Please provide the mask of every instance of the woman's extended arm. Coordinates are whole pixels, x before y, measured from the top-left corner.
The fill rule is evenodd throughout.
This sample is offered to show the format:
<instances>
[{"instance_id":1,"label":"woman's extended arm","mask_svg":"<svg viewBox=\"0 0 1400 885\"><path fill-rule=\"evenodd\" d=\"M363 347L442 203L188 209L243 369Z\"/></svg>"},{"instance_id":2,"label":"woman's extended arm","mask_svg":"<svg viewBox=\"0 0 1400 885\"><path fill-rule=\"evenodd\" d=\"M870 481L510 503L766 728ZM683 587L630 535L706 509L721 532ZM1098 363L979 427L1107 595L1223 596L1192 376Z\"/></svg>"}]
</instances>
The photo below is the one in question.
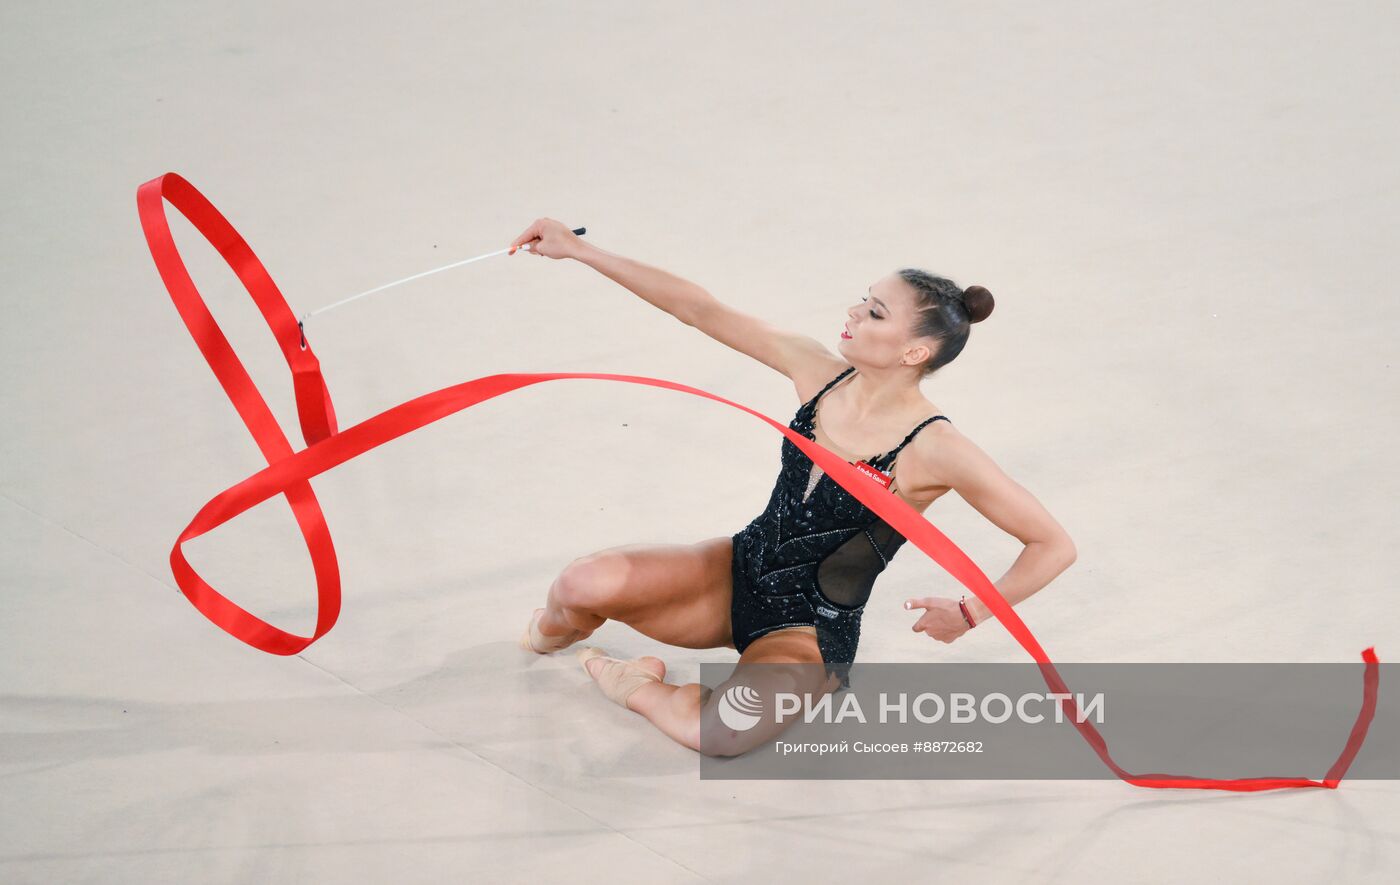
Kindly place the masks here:
<instances>
[{"instance_id":1,"label":"woman's extended arm","mask_svg":"<svg viewBox=\"0 0 1400 885\"><path fill-rule=\"evenodd\" d=\"M649 303L722 343L796 380L794 374L811 374L813 365L819 367L815 374L824 378L830 375L829 365L836 357L813 338L783 330L720 301L703 287L654 266L604 250L575 236L565 225L552 219L543 218L536 221L512 242L512 249L529 242L533 253L552 258L573 258L589 266L628 289Z\"/></svg>"},{"instance_id":2,"label":"woman's extended arm","mask_svg":"<svg viewBox=\"0 0 1400 885\"><path fill-rule=\"evenodd\" d=\"M573 258L591 267L630 290L649 303L689 325L694 325L703 305L714 298L698 285L658 268L602 249L581 239L564 224L553 219L541 218L534 222L511 243L511 250L529 242L531 254L554 258Z\"/></svg>"},{"instance_id":3,"label":"woman's extended arm","mask_svg":"<svg viewBox=\"0 0 1400 885\"><path fill-rule=\"evenodd\" d=\"M1025 546L1006 573L993 585L1013 607L1043 588L1075 561L1078 552L1067 533L1030 492L1008 477L994 461L962 434L941 435L935 448L927 449L930 473L941 477L940 482L951 488L990 521L1022 542ZM907 600L904 607L927 609L911 629L949 643L970 629L959 611L957 600L935 597ZM972 596L965 601L975 622L980 625L992 612L979 600Z\"/></svg>"},{"instance_id":4,"label":"woman's extended arm","mask_svg":"<svg viewBox=\"0 0 1400 885\"><path fill-rule=\"evenodd\" d=\"M658 308L670 314L685 324L694 326L703 306L714 297L701 286L662 269L637 260L613 253L591 244L581 242L572 257L598 271Z\"/></svg>"}]
</instances>

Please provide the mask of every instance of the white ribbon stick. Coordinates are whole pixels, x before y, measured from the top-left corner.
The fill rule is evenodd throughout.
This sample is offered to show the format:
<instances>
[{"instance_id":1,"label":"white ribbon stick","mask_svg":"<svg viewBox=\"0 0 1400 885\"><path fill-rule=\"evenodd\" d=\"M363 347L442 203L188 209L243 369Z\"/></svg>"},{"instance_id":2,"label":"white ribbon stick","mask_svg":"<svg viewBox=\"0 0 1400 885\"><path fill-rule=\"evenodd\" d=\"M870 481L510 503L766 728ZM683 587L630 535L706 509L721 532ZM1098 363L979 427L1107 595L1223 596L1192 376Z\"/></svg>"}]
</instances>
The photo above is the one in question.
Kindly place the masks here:
<instances>
[{"instance_id":1,"label":"white ribbon stick","mask_svg":"<svg viewBox=\"0 0 1400 885\"><path fill-rule=\"evenodd\" d=\"M303 349L304 347L304 322L311 317L361 298L410 281L487 258L511 252L510 247L502 249L409 276L357 294L302 315L298 322L303 332ZM587 228L581 227L571 231L576 235L583 236ZM524 243L517 250L531 250L532 243Z\"/></svg>"}]
</instances>

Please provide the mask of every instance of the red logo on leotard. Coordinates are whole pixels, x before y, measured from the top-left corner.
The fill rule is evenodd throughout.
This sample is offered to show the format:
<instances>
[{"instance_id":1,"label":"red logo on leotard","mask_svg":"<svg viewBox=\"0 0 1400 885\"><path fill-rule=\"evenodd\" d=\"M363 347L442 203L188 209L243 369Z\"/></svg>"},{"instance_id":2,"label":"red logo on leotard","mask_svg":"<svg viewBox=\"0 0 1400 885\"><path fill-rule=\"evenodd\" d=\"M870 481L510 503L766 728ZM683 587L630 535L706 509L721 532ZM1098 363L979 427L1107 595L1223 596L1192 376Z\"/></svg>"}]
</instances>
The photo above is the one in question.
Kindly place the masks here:
<instances>
[{"instance_id":1,"label":"red logo on leotard","mask_svg":"<svg viewBox=\"0 0 1400 885\"><path fill-rule=\"evenodd\" d=\"M892 482L892 477L884 473L866 462L862 460L854 463L854 466L864 475L881 484L883 488L888 489Z\"/></svg>"}]
</instances>

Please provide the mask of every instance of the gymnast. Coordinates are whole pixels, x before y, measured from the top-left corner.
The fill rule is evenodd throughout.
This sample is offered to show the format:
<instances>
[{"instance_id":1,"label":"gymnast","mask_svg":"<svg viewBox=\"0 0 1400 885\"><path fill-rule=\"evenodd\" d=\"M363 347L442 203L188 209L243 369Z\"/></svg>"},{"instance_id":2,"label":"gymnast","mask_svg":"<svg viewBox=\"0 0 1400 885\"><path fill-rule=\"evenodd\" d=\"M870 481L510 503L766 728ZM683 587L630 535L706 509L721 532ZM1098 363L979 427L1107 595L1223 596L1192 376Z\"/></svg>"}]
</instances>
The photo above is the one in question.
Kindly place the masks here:
<instances>
[{"instance_id":1,"label":"gymnast","mask_svg":"<svg viewBox=\"0 0 1400 885\"><path fill-rule=\"evenodd\" d=\"M813 338L785 331L723 302L695 283L587 243L559 221L541 217L515 238L510 248L553 259L573 258L593 268L675 318L791 379L800 405L789 427L842 458L921 513L950 489L1025 547L995 586L1012 606L1035 594L1076 560L1076 548L1063 527L1030 492L1013 480L921 393L920 383L963 351L972 325L992 313L993 295L983 286L960 287L948 279L917 268L901 268L875 281L847 311L835 353ZM761 673L767 688L826 693L846 683L829 667L854 661L863 612L877 576L906 540L784 438L779 475L764 512L737 533L688 544L631 544L600 550L569 562L549 587L544 607L535 609L520 642L529 651L546 655L579 643L611 618L667 645L696 649L727 647L739 652L739 666ZM666 665L653 655L625 661L586 646L577 655L606 698L643 716L674 741L709 756L739 755L783 729L784 721L742 733L720 726L713 717L718 688L665 682ZM992 615L979 599L932 597L905 599L905 610L922 610L910 629L949 644Z\"/></svg>"}]
</instances>

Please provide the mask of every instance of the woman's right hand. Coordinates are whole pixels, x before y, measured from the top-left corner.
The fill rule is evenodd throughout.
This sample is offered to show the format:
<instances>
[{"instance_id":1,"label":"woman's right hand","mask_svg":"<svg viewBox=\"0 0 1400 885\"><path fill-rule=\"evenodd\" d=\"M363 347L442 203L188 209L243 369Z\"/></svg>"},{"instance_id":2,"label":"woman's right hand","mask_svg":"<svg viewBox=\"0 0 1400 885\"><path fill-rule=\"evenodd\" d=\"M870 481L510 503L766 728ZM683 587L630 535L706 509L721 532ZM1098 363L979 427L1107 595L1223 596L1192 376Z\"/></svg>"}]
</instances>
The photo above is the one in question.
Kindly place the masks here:
<instances>
[{"instance_id":1,"label":"woman's right hand","mask_svg":"<svg viewBox=\"0 0 1400 885\"><path fill-rule=\"evenodd\" d=\"M527 242L530 246L528 252L556 259L575 257L581 247L581 240L567 225L550 218L540 218L535 221L510 244L510 255Z\"/></svg>"},{"instance_id":2,"label":"woman's right hand","mask_svg":"<svg viewBox=\"0 0 1400 885\"><path fill-rule=\"evenodd\" d=\"M926 610L911 627L914 632L924 632L937 641L951 643L971 629L968 623L962 616L957 600L939 597L905 599L904 608L911 611L916 608L922 608Z\"/></svg>"}]
</instances>

